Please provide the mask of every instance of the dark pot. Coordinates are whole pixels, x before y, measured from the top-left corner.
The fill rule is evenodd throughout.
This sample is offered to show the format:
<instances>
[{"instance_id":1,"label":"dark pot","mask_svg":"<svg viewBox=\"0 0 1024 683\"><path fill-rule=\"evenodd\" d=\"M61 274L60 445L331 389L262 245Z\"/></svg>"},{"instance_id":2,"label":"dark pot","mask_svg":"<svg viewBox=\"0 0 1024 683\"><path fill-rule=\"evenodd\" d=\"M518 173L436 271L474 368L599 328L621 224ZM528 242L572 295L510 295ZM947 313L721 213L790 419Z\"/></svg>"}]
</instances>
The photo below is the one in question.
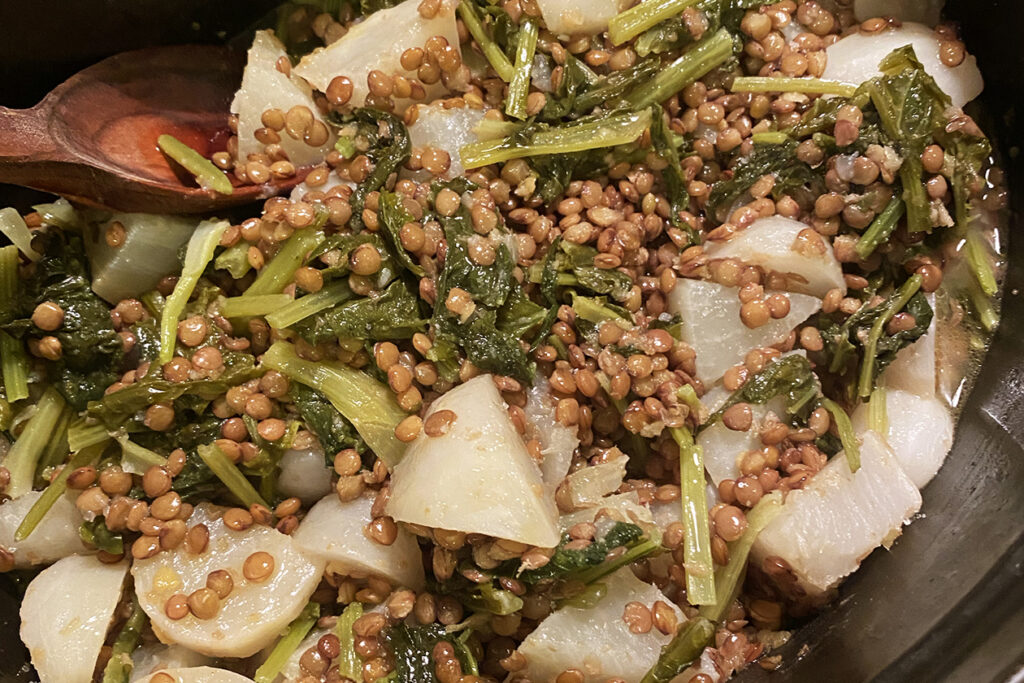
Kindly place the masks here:
<instances>
[{"instance_id":1,"label":"dark pot","mask_svg":"<svg viewBox=\"0 0 1024 683\"><path fill-rule=\"evenodd\" d=\"M1003 321L961 419L954 448L941 471L924 492L923 516L907 529L890 552L876 551L842 588L838 601L801 629L782 650L783 666L771 674L754 665L736 679L743 682L782 681L828 683L960 681L975 683L1010 680L1024 665L1024 378L1024 299L1024 241L1011 237ZM67 0L56 12L50 3L0 3L4 40L0 42L0 102L8 106L30 106L67 75L108 54L152 44L218 41L222 35L234 35L275 2L186 0L175 3L134 0ZM1020 156L1019 112L1024 111L1024 46L1024 18L1018 0L949 0L949 15L962 23L968 48L978 57L986 81L983 128L991 135L1008 176L1013 212L1008 233L1024 228L1024 169ZM17 633L17 604L4 589L6 580L0 574L0 683L32 680ZM0 204L24 207L40 197L28 191L0 185Z\"/></svg>"}]
</instances>

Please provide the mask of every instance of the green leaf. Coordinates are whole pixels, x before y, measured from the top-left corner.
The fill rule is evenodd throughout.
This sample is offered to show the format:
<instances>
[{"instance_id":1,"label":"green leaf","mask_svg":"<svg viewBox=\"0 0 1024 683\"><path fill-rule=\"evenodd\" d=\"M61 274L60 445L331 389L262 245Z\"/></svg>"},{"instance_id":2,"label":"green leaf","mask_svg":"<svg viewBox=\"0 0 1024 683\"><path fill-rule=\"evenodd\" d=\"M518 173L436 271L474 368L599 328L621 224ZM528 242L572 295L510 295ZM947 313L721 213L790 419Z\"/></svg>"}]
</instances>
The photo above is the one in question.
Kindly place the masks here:
<instances>
[{"instance_id":1,"label":"green leaf","mask_svg":"<svg viewBox=\"0 0 1024 683\"><path fill-rule=\"evenodd\" d=\"M413 222L414 218L404 207L402 197L396 193L383 191L380 195L378 213L383 234L389 245L390 250L407 270L418 277L422 277L425 273L422 267L413 261L411 254L402 247L400 236L401 228L407 223Z\"/></svg>"},{"instance_id":2,"label":"green leaf","mask_svg":"<svg viewBox=\"0 0 1024 683\"><path fill-rule=\"evenodd\" d=\"M418 296L410 292L404 281L396 280L380 295L360 298L342 304L293 325L293 329L307 341L312 344L345 338L375 341L406 339L425 329L425 322L420 316Z\"/></svg>"},{"instance_id":3,"label":"green leaf","mask_svg":"<svg viewBox=\"0 0 1024 683\"><path fill-rule=\"evenodd\" d=\"M736 205L745 199L750 188L765 175L772 175L775 180L773 194L776 198L801 191L810 196L816 196L824 186L822 174L795 158L796 141L791 140L782 144L755 146L750 156L739 159L732 170L732 177L714 182L707 204L707 215L719 223L725 222Z\"/></svg>"},{"instance_id":4,"label":"green leaf","mask_svg":"<svg viewBox=\"0 0 1024 683\"><path fill-rule=\"evenodd\" d=\"M82 521L79 531L80 536L84 542L112 555L120 555L124 550L124 542L121 534L110 531L107 527L104 517L101 515L90 521Z\"/></svg>"},{"instance_id":5,"label":"green leaf","mask_svg":"<svg viewBox=\"0 0 1024 683\"><path fill-rule=\"evenodd\" d=\"M819 382L807 358L798 354L792 354L767 364L761 371L752 377L738 390L702 425L702 429L708 427L720 418L728 408L738 403L747 403L763 405L776 396L783 396L786 401L787 414L793 415L806 411L815 401L820 392Z\"/></svg>"},{"instance_id":6,"label":"green leaf","mask_svg":"<svg viewBox=\"0 0 1024 683\"><path fill-rule=\"evenodd\" d=\"M455 650L465 672L476 664L466 657L466 649L457 647L455 637L447 633L446 627L436 624L413 627L401 622L385 629L380 636L381 642L390 653L395 665L395 683L433 683L437 681L436 666L432 653L435 646L442 641L450 642Z\"/></svg>"},{"instance_id":7,"label":"green leaf","mask_svg":"<svg viewBox=\"0 0 1024 683\"><path fill-rule=\"evenodd\" d=\"M296 383L290 387L290 400L296 406L307 428L317 436L327 458L332 462L335 454L347 448L354 448L361 453L366 451L366 445L352 424L321 393L302 384Z\"/></svg>"}]
</instances>

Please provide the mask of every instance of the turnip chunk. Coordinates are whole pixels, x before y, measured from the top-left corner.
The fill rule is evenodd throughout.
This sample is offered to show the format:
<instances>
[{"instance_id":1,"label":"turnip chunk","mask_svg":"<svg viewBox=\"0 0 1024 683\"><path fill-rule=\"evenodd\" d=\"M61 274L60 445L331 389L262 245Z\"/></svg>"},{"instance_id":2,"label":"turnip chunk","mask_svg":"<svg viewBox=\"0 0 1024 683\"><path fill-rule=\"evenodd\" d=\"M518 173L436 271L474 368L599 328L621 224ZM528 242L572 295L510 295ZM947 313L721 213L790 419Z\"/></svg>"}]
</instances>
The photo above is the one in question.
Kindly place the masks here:
<instances>
[{"instance_id":1,"label":"turnip chunk","mask_svg":"<svg viewBox=\"0 0 1024 683\"><path fill-rule=\"evenodd\" d=\"M572 509L586 508L601 504L603 498L616 491L621 485L626 474L626 468L629 458L620 451L617 456L605 462L595 465L589 465L578 470L566 477L565 484L568 499Z\"/></svg>"},{"instance_id":2,"label":"turnip chunk","mask_svg":"<svg viewBox=\"0 0 1024 683\"><path fill-rule=\"evenodd\" d=\"M618 521L635 524L650 532L660 526L652 515L652 510L640 504L638 494L634 491L611 495L602 499L594 506L561 515L559 522L562 533L566 533L574 525L583 522L593 522L598 528L596 536L601 539ZM681 512L681 507L678 501L671 503Z\"/></svg>"},{"instance_id":3,"label":"turnip chunk","mask_svg":"<svg viewBox=\"0 0 1024 683\"><path fill-rule=\"evenodd\" d=\"M32 662L42 683L90 683L95 665L122 594L122 590L129 563L104 564L92 556L73 555L60 560L37 575L29 584L21 605L21 639L29 650Z\"/></svg>"},{"instance_id":4,"label":"turnip chunk","mask_svg":"<svg viewBox=\"0 0 1024 683\"><path fill-rule=\"evenodd\" d=\"M464 170L461 162L460 149L465 145L479 140L473 129L483 118L485 110L466 107L451 108L447 109L439 103L429 105L417 104L417 116L413 124L408 127L411 145L415 149L429 147L447 152L450 160L449 170L441 176L446 179L461 176Z\"/></svg>"},{"instance_id":5,"label":"turnip chunk","mask_svg":"<svg viewBox=\"0 0 1024 683\"><path fill-rule=\"evenodd\" d=\"M369 92L367 78L370 71L377 70L388 76L400 75L408 77L416 76L414 72L407 72L401 67L400 58L405 50L416 47L423 48L429 38L442 35L458 52L460 48L455 13L457 0L442 0L436 14L430 19L423 18L418 11L421 0L406 0L394 7L374 12L353 27L338 40L324 48L319 48L303 58L293 71L322 92L326 92L330 83L335 77L345 76L352 82L353 90L349 105L362 107ZM444 93L444 87L440 80L436 84L425 86L428 102Z\"/></svg>"},{"instance_id":6,"label":"turnip chunk","mask_svg":"<svg viewBox=\"0 0 1024 683\"><path fill-rule=\"evenodd\" d=\"M974 57L969 54L959 66L949 67L943 64L939 55L940 38L933 30L920 24L905 23L899 28L888 28L879 33L869 35L854 33L838 41L826 49L828 61L821 78L856 84L866 81L880 74L879 63L892 51L911 43L918 59L940 88L951 98L953 106L961 107L979 95L983 89L983 80Z\"/></svg>"},{"instance_id":7,"label":"turnip chunk","mask_svg":"<svg viewBox=\"0 0 1024 683\"><path fill-rule=\"evenodd\" d=\"M855 474L851 472L844 453L837 455L802 489L789 493L781 512L759 535L753 548L753 556L757 563L770 556L777 556L787 561L806 590L814 595L826 591L857 569L862 559L880 545L888 545L901 533L901 529L921 507L921 496L914 484L901 468L895 455L878 433L863 432L860 450L861 466Z\"/></svg>"},{"instance_id":8,"label":"turnip chunk","mask_svg":"<svg viewBox=\"0 0 1024 683\"><path fill-rule=\"evenodd\" d=\"M697 438L697 443L703 450L705 467L715 485L726 479L736 479L741 475L739 463L745 453L762 448L759 432L769 413L773 413L777 418L785 415L785 404L782 398L776 397L764 405L749 404L753 417L753 424L748 431L735 431L730 429L720 420L703 430Z\"/></svg>"},{"instance_id":9,"label":"turnip chunk","mask_svg":"<svg viewBox=\"0 0 1024 683\"><path fill-rule=\"evenodd\" d=\"M267 109L278 109L285 113L297 106L308 108L313 114L315 121L326 124L312 98L311 90L305 82L293 76L289 77L277 69L277 63L280 58L288 58L282 45L270 31L258 31L248 54L248 62L243 75L242 84L231 105L231 112L238 115L238 158L244 162L250 154L263 152L265 145L255 138L255 131L263 127L262 116ZM332 131L324 144L316 147L310 146L302 139L295 139L285 129L280 134L280 145L291 163L297 167L312 165L321 162L334 145L335 137Z\"/></svg>"},{"instance_id":10,"label":"turnip chunk","mask_svg":"<svg viewBox=\"0 0 1024 683\"><path fill-rule=\"evenodd\" d=\"M210 541L202 553L194 554L184 544L174 551L164 551L149 559L135 561L132 569L138 598L160 640L169 644L179 644L211 657L246 657L255 653L278 637L280 633L301 611L320 580L324 565L322 560L310 556L296 547L291 538L270 527L255 525L243 531L234 531L227 528L222 520L224 509L204 503L197 506L187 523L191 528L199 524L207 525ZM169 598L177 593L187 595L206 586L207 575L216 570L228 570L233 581L233 590L221 601L217 614L211 619L200 619L190 614L179 620L171 620L164 610ZM249 556L260 551L270 554L274 561L273 572L263 581L248 581L243 574L243 565Z\"/></svg>"},{"instance_id":11,"label":"turnip chunk","mask_svg":"<svg viewBox=\"0 0 1024 683\"><path fill-rule=\"evenodd\" d=\"M786 277L784 290L809 294L822 299L830 289L840 289L845 295L846 287L841 267L828 241L820 239L815 232L813 243L798 239L798 235L805 230L814 232L808 225L797 220L780 216L771 216L757 220L725 242L708 243L704 252L709 261L728 258L738 260L747 265L761 266L766 272L775 272Z\"/></svg>"},{"instance_id":12,"label":"turnip chunk","mask_svg":"<svg viewBox=\"0 0 1024 683\"><path fill-rule=\"evenodd\" d=\"M163 677L168 675L173 683L253 683L252 679L227 670L206 666L198 667L169 669L154 673L142 679L138 683L164 683L167 679Z\"/></svg>"},{"instance_id":13,"label":"turnip chunk","mask_svg":"<svg viewBox=\"0 0 1024 683\"><path fill-rule=\"evenodd\" d=\"M858 21L862 22L875 17L892 17L905 23L916 22L930 26L935 26L940 20L945 0L854 0L854 13Z\"/></svg>"},{"instance_id":14,"label":"turnip chunk","mask_svg":"<svg viewBox=\"0 0 1024 683\"><path fill-rule=\"evenodd\" d=\"M685 621L681 611L657 588L636 578L627 566L604 579L608 593L594 606L589 608L563 607L545 618L520 646L519 651L526 659L526 668L522 671L531 681L553 681L566 669L575 668L583 672L585 683L601 683L615 677L630 681L639 681L658 659L661 648L672 639L655 628L643 634L632 633L623 618L624 609L629 602L639 602L649 609L659 600L672 607L680 623Z\"/></svg>"},{"instance_id":15,"label":"turnip chunk","mask_svg":"<svg viewBox=\"0 0 1024 683\"><path fill-rule=\"evenodd\" d=\"M531 458L490 375L480 375L450 391L433 402L424 419L425 424L441 410L451 411L455 417L443 435L431 437L421 433L392 472L391 492L386 511L396 520L435 528L481 534L540 547L554 547L559 542L558 515L553 496L544 484L539 468Z\"/></svg>"},{"instance_id":16,"label":"turnip chunk","mask_svg":"<svg viewBox=\"0 0 1024 683\"><path fill-rule=\"evenodd\" d=\"M940 469L953 443L954 420L946 404L935 396L923 397L903 390L885 389L885 397L888 428L885 437L904 472L919 489L924 487ZM868 404L861 404L851 418L855 430L858 434L868 429Z\"/></svg>"},{"instance_id":17,"label":"turnip chunk","mask_svg":"<svg viewBox=\"0 0 1024 683\"><path fill-rule=\"evenodd\" d=\"M43 494L39 491L33 491L0 504L0 546L13 554L16 567L21 568L50 563L67 556L89 552L83 544L79 535L79 528L83 520L71 498L60 496L29 537L21 541L14 541L15 532L33 505Z\"/></svg>"},{"instance_id":18,"label":"turnip chunk","mask_svg":"<svg viewBox=\"0 0 1024 683\"><path fill-rule=\"evenodd\" d=\"M682 316L682 339L696 351L697 377L709 386L717 382L731 366L741 363L751 349L767 347L782 342L796 326L820 309L821 303L817 298L797 293L787 294L791 305L789 314L780 319L772 319L762 326L753 329L746 327L740 318L740 302L737 295L738 289L700 280L680 279L669 295L668 306L670 313Z\"/></svg>"},{"instance_id":19,"label":"turnip chunk","mask_svg":"<svg viewBox=\"0 0 1024 683\"><path fill-rule=\"evenodd\" d=\"M938 315L935 315L926 333L912 344L898 351L895 359L882 373L882 383L888 389L897 389L907 391L922 397L930 398L936 395L936 337L937 333L936 328ZM937 303L934 294L929 294L927 298L934 311Z\"/></svg>"},{"instance_id":20,"label":"turnip chunk","mask_svg":"<svg viewBox=\"0 0 1024 683\"><path fill-rule=\"evenodd\" d=\"M106 221L86 231L85 246L92 274L91 287L96 294L108 302L115 304L124 299L136 297L155 288L163 277L180 269L179 250L189 239L199 223L197 219L177 216L135 213L122 214L114 214ZM124 241L114 248L106 243L107 231L116 221L124 227Z\"/></svg>"},{"instance_id":21,"label":"turnip chunk","mask_svg":"<svg viewBox=\"0 0 1024 683\"><path fill-rule=\"evenodd\" d=\"M130 679L131 683L135 683L158 671L170 669L177 669L203 666L212 662L209 658L184 647L175 645L170 646L159 643L153 643L140 646L132 654L133 667Z\"/></svg>"},{"instance_id":22,"label":"turnip chunk","mask_svg":"<svg viewBox=\"0 0 1024 683\"><path fill-rule=\"evenodd\" d=\"M629 4L619 0L538 0L537 3L545 23L552 33L564 35L575 34L598 34L608 29L609 20L622 11Z\"/></svg>"},{"instance_id":23,"label":"turnip chunk","mask_svg":"<svg viewBox=\"0 0 1024 683\"><path fill-rule=\"evenodd\" d=\"M323 449L316 443L314 448L292 449L285 452L280 461L280 471L277 482L280 492L286 497L299 497L305 505L310 505L332 492L332 468L327 466Z\"/></svg>"},{"instance_id":24,"label":"turnip chunk","mask_svg":"<svg viewBox=\"0 0 1024 683\"><path fill-rule=\"evenodd\" d=\"M297 547L327 562L329 569L341 574L362 574L383 577L395 585L418 589L424 586L424 575L420 550L415 536L401 527L396 540L391 546L383 545L367 537L363 530L372 520L371 509L373 502L373 496L361 497L343 504L336 495L329 495L313 506L292 537Z\"/></svg>"},{"instance_id":25,"label":"turnip chunk","mask_svg":"<svg viewBox=\"0 0 1024 683\"><path fill-rule=\"evenodd\" d=\"M571 465L573 454L579 443L576 430L567 427L556 420L555 411L555 402L551 395L549 382L538 372L533 385L528 392L525 412L528 423L528 437L539 439L543 459L541 465L542 475L545 485L553 491L565 477Z\"/></svg>"}]
</instances>

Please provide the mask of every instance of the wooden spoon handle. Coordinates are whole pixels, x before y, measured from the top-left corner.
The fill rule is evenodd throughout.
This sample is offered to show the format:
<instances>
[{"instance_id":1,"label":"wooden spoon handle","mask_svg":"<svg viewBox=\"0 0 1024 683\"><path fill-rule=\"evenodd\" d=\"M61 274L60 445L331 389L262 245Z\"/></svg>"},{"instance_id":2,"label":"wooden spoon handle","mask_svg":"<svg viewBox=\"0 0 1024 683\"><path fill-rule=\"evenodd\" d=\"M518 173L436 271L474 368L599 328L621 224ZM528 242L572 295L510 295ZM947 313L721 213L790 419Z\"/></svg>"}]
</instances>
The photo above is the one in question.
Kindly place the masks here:
<instances>
[{"instance_id":1,"label":"wooden spoon handle","mask_svg":"<svg viewBox=\"0 0 1024 683\"><path fill-rule=\"evenodd\" d=\"M0 107L0 165L5 167L17 163L30 162L46 158L54 146L39 109L16 110Z\"/></svg>"}]
</instances>

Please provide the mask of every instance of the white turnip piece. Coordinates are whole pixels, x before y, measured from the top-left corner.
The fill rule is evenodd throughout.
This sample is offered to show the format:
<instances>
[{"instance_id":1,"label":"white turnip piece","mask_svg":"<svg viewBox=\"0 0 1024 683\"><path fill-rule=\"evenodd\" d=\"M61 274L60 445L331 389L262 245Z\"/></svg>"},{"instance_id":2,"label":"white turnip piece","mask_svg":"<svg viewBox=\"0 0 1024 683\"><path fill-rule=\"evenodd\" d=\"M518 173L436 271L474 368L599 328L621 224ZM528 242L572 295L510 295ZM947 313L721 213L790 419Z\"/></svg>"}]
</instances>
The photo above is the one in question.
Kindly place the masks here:
<instances>
[{"instance_id":1,"label":"white turnip piece","mask_svg":"<svg viewBox=\"0 0 1024 683\"><path fill-rule=\"evenodd\" d=\"M566 477L565 484L568 499L573 509L589 507L600 504L602 498L618 490L625 477L629 457L620 452L615 458L599 464L583 467Z\"/></svg>"},{"instance_id":2,"label":"white turnip piece","mask_svg":"<svg viewBox=\"0 0 1024 683\"><path fill-rule=\"evenodd\" d=\"M255 525L243 531L228 530L222 519L224 509L204 503L198 505L188 521L189 527L204 523L209 530L209 543L202 553L194 554L185 545L144 560L136 560L132 570L140 604L150 618L154 632L164 643L181 645L212 657L244 657L252 655L277 638L282 630L302 611L320 579L324 566L323 561L300 550L290 537L270 527ZM205 586L208 575L215 570L227 570L233 581L233 589L221 602L214 618L200 619L190 614L175 621L166 615L165 606L169 598L176 594L188 595ZM243 574L243 564L255 552L267 552L273 559L272 573L262 580L247 580Z\"/></svg>"},{"instance_id":3,"label":"white turnip piece","mask_svg":"<svg viewBox=\"0 0 1024 683\"><path fill-rule=\"evenodd\" d=\"M624 607L631 602L639 602L649 609L659 600L669 605L681 623L685 620L680 610L657 588L636 578L630 568L626 567L603 579L608 593L594 606L589 608L563 607L545 618L521 644L518 651L527 659L525 674L533 681L554 681L565 669L574 668L584 672L584 683L601 683L615 677L628 681L639 681L658 659L661 649L672 638L655 628L643 634L632 633L623 618Z\"/></svg>"},{"instance_id":4,"label":"white turnip piece","mask_svg":"<svg viewBox=\"0 0 1024 683\"><path fill-rule=\"evenodd\" d=\"M28 586L21 607L21 639L29 650L32 662L42 683L90 683L95 665L122 594L122 589L128 570L128 563L104 564L93 556L73 555L60 560L37 575Z\"/></svg>"},{"instance_id":5,"label":"white turnip piece","mask_svg":"<svg viewBox=\"0 0 1024 683\"><path fill-rule=\"evenodd\" d=\"M770 412L777 418L784 416L786 402L780 397L775 397L765 405L749 404L753 417L752 427L746 431L730 430L721 419L700 432L696 442L703 450L705 468L715 485L726 479L736 479L741 475L739 465L744 453L762 448L759 432Z\"/></svg>"},{"instance_id":6,"label":"white turnip piece","mask_svg":"<svg viewBox=\"0 0 1024 683\"><path fill-rule=\"evenodd\" d=\"M139 683L253 683L252 679L224 669L206 666L197 667L168 669L153 673L139 681Z\"/></svg>"},{"instance_id":7,"label":"white turnip piece","mask_svg":"<svg viewBox=\"0 0 1024 683\"><path fill-rule=\"evenodd\" d=\"M919 489L924 487L940 469L953 443L954 427L953 417L944 402L934 396L923 397L907 391L886 388L883 395L886 403L887 430L884 435L904 472ZM869 428L869 405L861 404L851 417L855 432L860 433Z\"/></svg>"},{"instance_id":8,"label":"white turnip piece","mask_svg":"<svg viewBox=\"0 0 1024 683\"><path fill-rule=\"evenodd\" d=\"M285 497L299 497L305 506L311 505L332 492L332 468L327 466L324 453L321 447L316 443L315 447L299 449L290 449L284 453L279 463L280 469L277 484L280 491Z\"/></svg>"},{"instance_id":9,"label":"white turnip piece","mask_svg":"<svg viewBox=\"0 0 1024 683\"><path fill-rule=\"evenodd\" d=\"M460 176L464 171L459 150L465 145L478 140L473 128L483 119L484 110L467 107L445 108L440 102L429 105L417 104L417 115L413 124L408 127L411 145L414 149L433 148L447 152L450 160L449 170L440 177L447 179Z\"/></svg>"},{"instance_id":10,"label":"white turnip piece","mask_svg":"<svg viewBox=\"0 0 1024 683\"><path fill-rule=\"evenodd\" d=\"M136 683L154 673L162 670L198 667L212 663L210 658L184 647L176 645L165 645L161 643L150 643L139 646L131 655L133 666L130 677L130 683Z\"/></svg>"},{"instance_id":11,"label":"white turnip piece","mask_svg":"<svg viewBox=\"0 0 1024 683\"><path fill-rule=\"evenodd\" d=\"M337 495L329 495L312 507L292 537L297 547L327 562L330 569L343 574L359 574L383 577L395 585L420 590L424 585L424 575L420 551L415 536L401 527L395 542L389 546L380 544L367 536L363 531L372 520L371 509L373 502L373 496L360 497L348 502L341 502Z\"/></svg>"},{"instance_id":12,"label":"white turnip piece","mask_svg":"<svg viewBox=\"0 0 1024 683\"><path fill-rule=\"evenodd\" d=\"M16 567L21 568L50 563L70 555L89 553L80 538L79 531L82 519L72 499L67 496L59 497L30 535L22 541L14 541L15 532L31 508L42 495L42 491L31 491L18 498L9 500L0 505L0 546L12 553Z\"/></svg>"},{"instance_id":13,"label":"white turnip piece","mask_svg":"<svg viewBox=\"0 0 1024 683\"><path fill-rule=\"evenodd\" d=\"M697 375L708 387L718 381L730 367L741 362L750 350L774 345L784 341L794 328L820 309L821 303L817 298L797 293L788 294L790 301L790 311L785 317L771 320L757 328L747 328L740 318L740 302L737 295L738 289L700 280L680 279L668 297L668 308L671 313L681 316L683 321L682 339L696 351Z\"/></svg>"},{"instance_id":14,"label":"white turnip piece","mask_svg":"<svg viewBox=\"0 0 1024 683\"><path fill-rule=\"evenodd\" d=\"M846 287L841 267L828 241L820 239L815 232L813 240L800 240L797 235L806 230L814 233L808 225L797 220L780 216L772 216L757 220L725 242L711 242L706 245L704 254L711 261L728 258L738 260L747 265L760 266L767 272L775 272L785 276L786 290L808 294L821 298L831 289L840 289L845 295Z\"/></svg>"},{"instance_id":15,"label":"white turnip piece","mask_svg":"<svg viewBox=\"0 0 1024 683\"><path fill-rule=\"evenodd\" d=\"M753 559L758 562L769 556L778 556L788 562L801 584L809 593L819 594L830 589L857 569L862 559L880 545L890 545L922 505L919 491L902 469L894 453L879 434L869 431L863 433L860 449L861 467L852 474L844 452L836 456L802 489L790 492L780 512L759 535L753 547Z\"/></svg>"},{"instance_id":16,"label":"white turnip piece","mask_svg":"<svg viewBox=\"0 0 1024 683\"><path fill-rule=\"evenodd\" d=\"M198 224L198 220L180 216L132 213L128 214L114 214L107 220L86 231L85 247L92 275L91 285L94 292L109 303L115 304L124 299L136 297L155 288L163 277L180 269L179 250L188 241ZM124 229L124 240L116 247L111 247L106 240L107 230L117 221Z\"/></svg>"},{"instance_id":17,"label":"white turnip piece","mask_svg":"<svg viewBox=\"0 0 1024 683\"><path fill-rule=\"evenodd\" d=\"M422 0L406 0L396 6L374 12L355 25L339 39L326 47L317 49L303 58L293 71L323 93L335 77L346 76L351 82L353 90L349 105L362 107L369 92L367 77L374 69L390 76L415 77L415 72L407 72L401 67L400 58L405 50L416 47L423 48L429 38L442 35L458 52L460 47L456 23L455 10L458 3L454 0L442 0L435 15L428 19L421 16L418 9ZM439 82L426 86L426 101L431 101L444 92L444 86Z\"/></svg>"},{"instance_id":18,"label":"white turnip piece","mask_svg":"<svg viewBox=\"0 0 1024 683\"><path fill-rule=\"evenodd\" d=\"M854 33L841 39L826 49L828 61L821 78L855 84L859 84L881 74L879 64L892 51L909 44L913 45L917 58L922 64L926 72L934 78L939 88L951 98L953 106L962 107L980 94L983 89L983 80L974 57L969 55L957 67L949 67L942 63L939 53L941 40L934 30L920 24L905 23L899 28L887 28L875 34Z\"/></svg>"},{"instance_id":19,"label":"white turnip piece","mask_svg":"<svg viewBox=\"0 0 1024 683\"><path fill-rule=\"evenodd\" d=\"M622 0L538 0L537 4L547 27L553 33L562 35L581 34L597 34L607 30L609 21L627 6Z\"/></svg>"},{"instance_id":20,"label":"white turnip piece","mask_svg":"<svg viewBox=\"0 0 1024 683\"><path fill-rule=\"evenodd\" d=\"M255 138L255 132L263 127L262 116L267 109L277 109L286 114L294 107L306 107L313 115L314 121L326 125L313 100L311 90L305 82L293 76L289 76L278 70L277 63L283 57L288 59L283 47L271 31L258 31L248 54L248 60L243 76L242 84L231 105L231 113L238 115L238 158L242 161L247 160L249 154L262 153L266 146ZM319 163L334 146L335 136L330 131L327 141L320 145L312 146L306 143L304 139L295 139L285 129L280 134L280 145L291 163L297 167Z\"/></svg>"},{"instance_id":21,"label":"white turnip piece","mask_svg":"<svg viewBox=\"0 0 1024 683\"><path fill-rule=\"evenodd\" d=\"M534 383L527 394L527 401L524 410L528 423L528 436L539 439L543 459L541 465L542 476L546 487L554 490L565 477L570 468L574 452L579 443L576 431L557 421L555 410L555 401L551 395L549 384L542 373L537 373Z\"/></svg>"},{"instance_id":22,"label":"white turnip piece","mask_svg":"<svg viewBox=\"0 0 1024 683\"><path fill-rule=\"evenodd\" d=\"M480 375L444 394L432 404L424 419L425 423L441 411L450 411L453 418L443 435L430 437L424 431L410 445L404 457L393 470L387 513L397 520L435 528L481 534L535 546L554 547L559 541L556 509L553 498L542 479L540 470L529 454L490 375Z\"/></svg>"}]
</instances>

